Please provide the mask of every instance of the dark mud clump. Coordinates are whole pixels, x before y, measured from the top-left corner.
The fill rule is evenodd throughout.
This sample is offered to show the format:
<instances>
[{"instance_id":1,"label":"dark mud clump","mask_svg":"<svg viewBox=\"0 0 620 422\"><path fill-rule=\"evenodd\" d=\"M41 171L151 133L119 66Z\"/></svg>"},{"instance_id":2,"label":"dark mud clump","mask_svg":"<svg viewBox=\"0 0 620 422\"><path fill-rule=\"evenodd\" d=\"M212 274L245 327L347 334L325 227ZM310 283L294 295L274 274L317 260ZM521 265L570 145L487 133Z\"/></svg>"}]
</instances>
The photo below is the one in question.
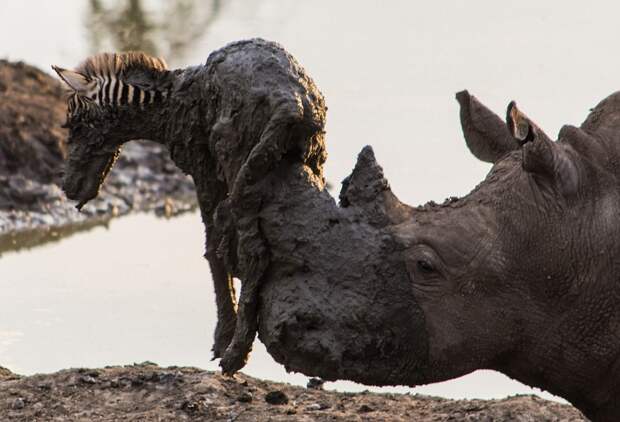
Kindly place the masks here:
<instances>
[{"instance_id":1,"label":"dark mud clump","mask_svg":"<svg viewBox=\"0 0 620 422\"><path fill-rule=\"evenodd\" d=\"M162 367L148 363L138 365L100 369L78 369L64 370L53 374L22 377L0 371L0 413L3 421L53 420L58 421L178 421L182 420L255 422L260 421L523 421L585 421L583 417L574 407L544 400L534 396L517 396L499 400L452 400L416 395L361 393L339 393L259 380L239 373L233 378L194 368ZM288 398L272 404L274 396Z\"/></svg>"},{"instance_id":2,"label":"dark mud clump","mask_svg":"<svg viewBox=\"0 0 620 422\"><path fill-rule=\"evenodd\" d=\"M72 230L58 230L64 227L88 227L97 222L103 222L112 217L134 211L154 210L160 214L168 216L194 208L196 199L192 180L177 169L162 146L145 141L134 141L127 145L97 199L85 206L82 213L76 212L73 201L68 201L59 187L62 176L67 131L61 127L66 121L66 105L62 86L56 79L36 68L20 62L15 63L0 59L0 251L20 247L24 233L36 232L35 238L45 242L46 233L66 233Z\"/></svg>"}]
</instances>

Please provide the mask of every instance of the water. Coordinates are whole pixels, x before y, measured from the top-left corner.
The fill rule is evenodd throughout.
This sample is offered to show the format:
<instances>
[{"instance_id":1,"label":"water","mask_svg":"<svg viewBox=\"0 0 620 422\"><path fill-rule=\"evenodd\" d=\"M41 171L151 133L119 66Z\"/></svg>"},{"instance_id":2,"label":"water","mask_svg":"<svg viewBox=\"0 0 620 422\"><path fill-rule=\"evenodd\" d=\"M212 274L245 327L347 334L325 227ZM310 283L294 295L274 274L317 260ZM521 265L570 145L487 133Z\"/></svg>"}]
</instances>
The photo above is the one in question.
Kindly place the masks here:
<instances>
[{"instance_id":1,"label":"water","mask_svg":"<svg viewBox=\"0 0 620 422\"><path fill-rule=\"evenodd\" d=\"M616 2L599 2L596 8L574 4L526 0L511 3L484 1L393 2L316 0L303 2L283 0L225 1L72 1L54 2L28 0L2 3L0 10L0 56L25 60L49 71L49 65L73 66L94 51L137 46L165 56L172 67L204 62L209 52L233 40L257 36L279 41L301 61L323 92L329 105L327 178L336 185L352 168L357 153L365 144L372 144L390 182L401 199L412 204L468 193L490 168L472 157L462 140L454 92L467 88L501 115L512 98L553 137L563 123L579 124L593 105L619 87L620 55L615 54L620 28L616 21L620 7ZM207 265L202 259L202 228L195 213L168 222L139 214L113 223L109 229L102 228L29 251L0 257L0 293L5 299L0 314L0 363L22 373L47 372L70 366L98 366L149 359L161 363L216 368L208 359L214 319L213 300ZM454 381L414 390L449 397L496 397L533 391L491 371L481 371ZM285 374L258 345L245 372L261 377L303 383L305 377ZM77 257L80 266L69 269L65 263L68 256ZM339 382L337 388L358 389L363 387Z\"/></svg>"}]
</instances>

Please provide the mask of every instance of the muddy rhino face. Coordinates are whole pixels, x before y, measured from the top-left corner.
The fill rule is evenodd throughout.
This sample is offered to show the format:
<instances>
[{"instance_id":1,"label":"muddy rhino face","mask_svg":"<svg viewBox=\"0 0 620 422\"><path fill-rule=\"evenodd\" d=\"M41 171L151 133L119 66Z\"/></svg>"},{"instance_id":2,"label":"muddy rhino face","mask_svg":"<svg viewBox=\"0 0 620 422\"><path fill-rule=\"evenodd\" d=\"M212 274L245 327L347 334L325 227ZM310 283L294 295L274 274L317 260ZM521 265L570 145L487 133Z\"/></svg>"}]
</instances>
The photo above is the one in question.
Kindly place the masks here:
<instances>
[{"instance_id":1,"label":"muddy rhino face","mask_svg":"<svg viewBox=\"0 0 620 422\"><path fill-rule=\"evenodd\" d=\"M303 204L287 211L286 218L291 218L291 223L310 226L321 248L305 256L303 268L298 272L289 270L287 264L273 266L277 271L270 275L261 287L261 307L259 335L271 355L288 369L329 380L348 379L371 385L408 384L413 374L424 370L428 362L428 339L424 315L399 258L398 245L362 225L349 225L346 218L335 213L330 221L343 221L328 231L329 220L304 217L307 204ZM282 235L296 244L295 234L287 231ZM297 257L286 254L281 257L285 262L292 258L295 266ZM393 257L388 262L380 260L387 255ZM274 256L275 263L281 258ZM348 265L342 266L343 259Z\"/></svg>"}]
</instances>

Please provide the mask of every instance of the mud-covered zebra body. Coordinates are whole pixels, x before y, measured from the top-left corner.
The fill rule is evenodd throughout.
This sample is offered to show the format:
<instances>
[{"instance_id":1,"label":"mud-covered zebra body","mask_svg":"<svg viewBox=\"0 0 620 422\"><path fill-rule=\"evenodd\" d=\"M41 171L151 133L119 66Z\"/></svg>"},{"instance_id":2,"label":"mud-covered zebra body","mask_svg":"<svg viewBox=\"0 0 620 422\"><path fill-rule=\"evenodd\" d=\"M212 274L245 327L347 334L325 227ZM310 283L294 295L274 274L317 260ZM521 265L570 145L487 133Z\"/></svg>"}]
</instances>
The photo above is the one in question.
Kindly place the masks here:
<instances>
[{"instance_id":1,"label":"mud-covered zebra body","mask_svg":"<svg viewBox=\"0 0 620 422\"><path fill-rule=\"evenodd\" d=\"M95 197L122 144L133 139L148 139L165 145L176 165L193 178L207 235L206 256L211 267L217 302L218 318L213 349L215 357L222 357L221 367L231 374L244 365L257 330L257 299L259 283L270 262L256 215L263 203L258 186L283 162L299 162L311 171L319 184L323 182L322 167L326 158L323 134L326 109L322 95L299 63L278 44L258 39L230 44L212 53L205 64L182 69L168 70L164 62L141 53L104 54L91 57L74 70L54 68L70 89L67 126L69 130L68 156L63 187L69 198L79 201L78 207ZM242 280L239 304L236 308L232 276ZM244 226L244 237L239 237L238 225Z\"/></svg>"}]
</instances>

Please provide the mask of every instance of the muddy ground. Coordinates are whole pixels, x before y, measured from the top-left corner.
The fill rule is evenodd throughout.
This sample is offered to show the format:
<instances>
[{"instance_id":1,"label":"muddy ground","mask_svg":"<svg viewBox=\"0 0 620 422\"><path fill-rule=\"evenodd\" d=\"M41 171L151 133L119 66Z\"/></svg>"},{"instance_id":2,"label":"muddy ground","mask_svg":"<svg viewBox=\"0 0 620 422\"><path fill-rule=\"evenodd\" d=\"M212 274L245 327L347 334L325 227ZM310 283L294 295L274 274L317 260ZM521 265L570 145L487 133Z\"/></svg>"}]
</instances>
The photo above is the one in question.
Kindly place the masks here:
<instances>
[{"instance_id":1,"label":"muddy ground","mask_svg":"<svg viewBox=\"0 0 620 422\"><path fill-rule=\"evenodd\" d=\"M193 181L177 169L162 146L146 141L134 141L126 144L120 157L97 198L85 206L81 214L75 210L73 201L68 201L60 188L67 131L61 127L66 122L66 106L63 88L57 79L38 69L23 63L0 60L0 250L16 249L56 238L106 221L115 216L135 211L155 210L158 214L168 216L191 209L197 205Z\"/></svg>"},{"instance_id":2,"label":"muddy ground","mask_svg":"<svg viewBox=\"0 0 620 422\"><path fill-rule=\"evenodd\" d=\"M572 407L530 396L517 396L499 400L452 400L416 395L361 393L340 393L265 381L239 374L232 378L194 368L162 368L150 363L136 365L98 369L70 369L47 375L19 377L6 370L0 372L0 412L3 421L228 421L245 422L266 421L502 421L584 421L583 416Z\"/></svg>"}]
</instances>

